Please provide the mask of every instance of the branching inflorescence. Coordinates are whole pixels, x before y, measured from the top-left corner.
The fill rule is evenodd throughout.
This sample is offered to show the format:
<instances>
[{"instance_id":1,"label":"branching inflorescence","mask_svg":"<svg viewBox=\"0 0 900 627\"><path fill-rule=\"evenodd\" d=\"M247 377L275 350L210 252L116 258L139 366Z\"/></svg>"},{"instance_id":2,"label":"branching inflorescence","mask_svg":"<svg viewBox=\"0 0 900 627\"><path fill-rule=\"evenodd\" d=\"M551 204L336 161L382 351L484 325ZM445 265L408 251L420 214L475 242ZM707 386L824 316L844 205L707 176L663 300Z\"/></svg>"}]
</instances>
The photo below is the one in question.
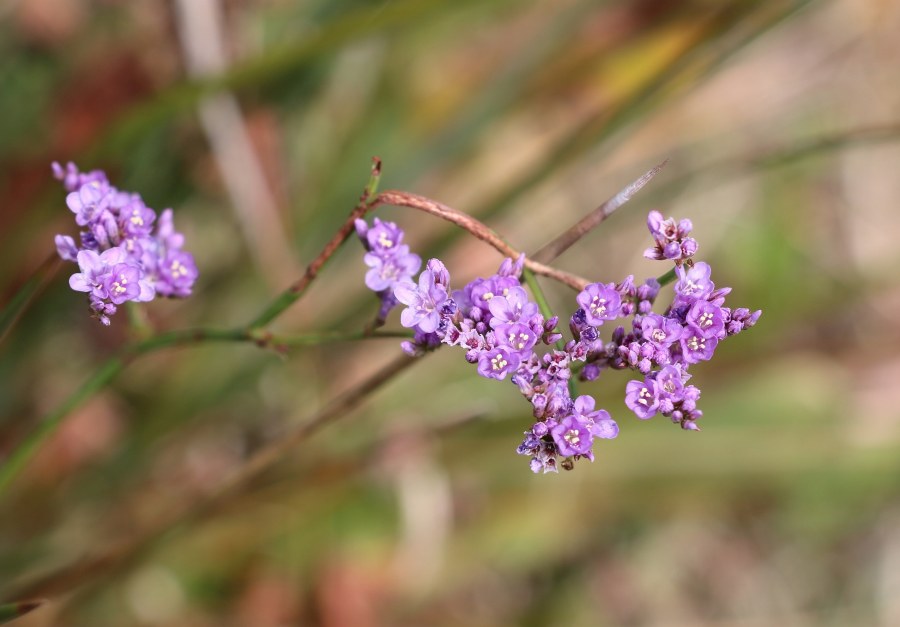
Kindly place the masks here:
<instances>
[{"instance_id":1,"label":"branching inflorescence","mask_svg":"<svg viewBox=\"0 0 900 627\"><path fill-rule=\"evenodd\" d=\"M182 250L184 236L174 229L171 209L164 210L157 221L156 212L147 206L138 194L118 190L110 184L104 172L99 170L83 173L71 162L65 168L54 162L53 171L69 193L66 202L80 228L80 247L69 235L56 235L55 242L59 256L64 260L76 262L81 271L72 275L69 282L73 290L89 293L91 311L104 325L108 325L118 306L127 301L148 302L157 296L188 297L198 273L192 255Z\"/></svg>"},{"instance_id":2,"label":"branching inflorescence","mask_svg":"<svg viewBox=\"0 0 900 627\"><path fill-rule=\"evenodd\" d=\"M422 262L403 242L403 232L396 224L375 219L372 227L360 218L355 225L366 250L366 285L380 296L379 324L384 321L391 309L402 303L401 324L415 331L414 339L402 343L403 350L414 357L444 344L464 348L466 360L476 366L480 376L498 380L509 378L531 404L535 421L516 451L531 458L531 471L544 473L573 468L575 460L593 458L594 439L615 439L620 429L607 410L598 408L592 395L574 395L573 378L592 382L605 370L635 370L644 378L628 382L625 405L643 420L662 413L684 429L695 431L702 412L696 407L701 391L688 383L690 365L711 359L719 341L754 325L762 312L724 306L730 288L714 288L708 263L691 261L698 247L689 220L674 221L653 210L648 217L648 226L655 244L644 253L650 259L674 261L674 296L662 314L652 311L661 289L661 282L653 277L637 285L631 275L619 283L590 283L575 297L578 307L568 320L572 339L563 344L557 316L546 318L521 285L525 257L504 260L497 273L488 278L477 278L458 290L451 290L449 272L439 259L430 259L416 281L412 281ZM630 318L631 324L616 326L607 340L600 337L602 325Z\"/></svg>"}]
</instances>

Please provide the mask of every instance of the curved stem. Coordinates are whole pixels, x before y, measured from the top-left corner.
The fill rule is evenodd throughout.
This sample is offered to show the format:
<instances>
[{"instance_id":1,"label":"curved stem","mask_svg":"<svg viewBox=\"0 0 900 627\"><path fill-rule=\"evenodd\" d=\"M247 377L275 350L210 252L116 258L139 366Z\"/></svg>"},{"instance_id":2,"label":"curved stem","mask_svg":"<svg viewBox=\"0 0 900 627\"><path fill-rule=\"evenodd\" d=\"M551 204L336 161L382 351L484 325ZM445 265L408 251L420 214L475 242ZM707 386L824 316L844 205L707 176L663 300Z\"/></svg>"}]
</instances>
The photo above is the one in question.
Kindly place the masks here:
<instances>
[{"instance_id":1,"label":"curved stem","mask_svg":"<svg viewBox=\"0 0 900 627\"><path fill-rule=\"evenodd\" d=\"M515 259L519 257L521 253L510 246L494 231L473 217L429 198L406 192L390 190L379 194L370 205L371 210L380 205L391 205L412 208L425 212L455 224L490 245L503 255ZM535 274L546 276L566 285L577 291L581 291L591 281L530 259L526 257L524 266Z\"/></svg>"}]
</instances>

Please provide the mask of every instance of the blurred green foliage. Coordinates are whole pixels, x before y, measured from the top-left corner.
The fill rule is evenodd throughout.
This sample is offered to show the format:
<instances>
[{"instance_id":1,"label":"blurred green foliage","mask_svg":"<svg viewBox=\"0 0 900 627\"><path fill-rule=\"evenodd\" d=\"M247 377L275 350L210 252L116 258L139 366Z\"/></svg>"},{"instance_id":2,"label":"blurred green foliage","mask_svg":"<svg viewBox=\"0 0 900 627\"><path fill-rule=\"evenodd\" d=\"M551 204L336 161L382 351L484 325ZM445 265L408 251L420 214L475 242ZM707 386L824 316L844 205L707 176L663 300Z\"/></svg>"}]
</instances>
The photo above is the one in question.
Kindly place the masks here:
<instances>
[{"instance_id":1,"label":"blurred green foliage","mask_svg":"<svg viewBox=\"0 0 900 627\"><path fill-rule=\"evenodd\" d=\"M287 233L294 273L315 256L356 204L374 154L385 160L382 187L417 192L478 216L520 248L531 252L666 156L671 163L638 197L557 261L561 267L599 281L658 275L660 267L642 259L647 209L690 219L717 284L734 286L733 303L765 310L757 328L722 345L714 365L696 368L694 382L703 389L703 433L684 433L662 420L634 420L621 401L628 375L608 373L589 388L620 422L621 437L598 448L596 462L557 476L534 476L514 450L531 417L515 389L478 378L458 353L440 351L393 382L210 513L151 538L108 567L79 573L20 625L797 625L898 624L900 605L892 591L899 573L900 449L897 214L896 64L900 13L891 2L514 1L230 1L219 4L231 66L219 76L187 78L176 3L21 0L0 6L0 299L4 309L25 285L38 285L34 299L0 344L0 456L5 457L131 336L125 315L102 329L67 285L68 268L29 284L53 248L52 235L75 230L48 163L73 159L83 168L104 167L119 187L136 190L155 208L173 207L202 271L194 298L148 305L148 323L157 330L245 324L284 286L285 267L266 265L241 220L197 108L211 95L234 95L278 212L257 215ZM13 594L39 575L124 546L167 512L202 498L255 451L295 427L399 353L396 339L292 349L286 359L250 345L206 345L168 350L141 358L69 417L0 502L0 594ZM360 246L350 241L299 304L275 324L280 331L359 330L372 318L376 303L364 287ZM399 222L422 257L441 254L458 283L493 271L500 259L492 250L421 214L386 207L380 215ZM543 283L558 313L573 309L571 292Z\"/></svg>"}]
</instances>

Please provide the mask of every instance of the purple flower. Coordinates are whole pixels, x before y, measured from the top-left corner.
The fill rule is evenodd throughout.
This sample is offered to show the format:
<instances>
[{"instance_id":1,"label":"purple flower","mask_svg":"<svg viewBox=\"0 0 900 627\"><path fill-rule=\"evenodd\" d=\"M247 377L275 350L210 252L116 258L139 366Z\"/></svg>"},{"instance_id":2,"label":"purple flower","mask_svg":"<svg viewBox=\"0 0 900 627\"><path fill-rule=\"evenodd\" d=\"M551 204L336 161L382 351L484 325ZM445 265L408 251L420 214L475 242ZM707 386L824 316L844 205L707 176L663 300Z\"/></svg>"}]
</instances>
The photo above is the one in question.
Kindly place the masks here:
<instances>
[{"instance_id":1,"label":"purple flower","mask_svg":"<svg viewBox=\"0 0 900 627\"><path fill-rule=\"evenodd\" d=\"M594 410L595 404L595 400L592 396L586 395L582 395L575 399L573 406L573 416L585 425L586 425L593 436L605 439L612 439L618 436L619 429L617 424L605 409Z\"/></svg>"},{"instance_id":2,"label":"purple flower","mask_svg":"<svg viewBox=\"0 0 900 627\"><path fill-rule=\"evenodd\" d=\"M626 406L630 409L641 419L648 419L652 417L656 414L659 404L656 383L653 379L647 377L643 382L639 381L630 381L626 387L626 396L625 400Z\"/></svg>"},{"instance_id":3,"label":"purple flower","mask_svg":"<svg viewBox=\"0 0 900 627\"><path fill-rule=\"evenodd\" d=\"M393 253L402 243L404 233L395 223L383 221L376 217L373 221L373 225L368 229L365 235L369 250L383 256L387 256Z\"/></svg>"},{"instance_id":4,"label":"purple flower","mask_svg":"<svg viewBox=\"0 0 900 627\"><path fill-rule=\"evenodd\" d=\"M425 270L420 274L418 288L412 283L400 283L394 287L394 294L398 301L407 306L401 314L401 324L406 327L415 327L426 333L434 332L438 327L440 320L440 309L448 297L446 288L442 285L436 284L433 273L429 270Z\"/></svg>"},{"instance_id":5,"label":"purple flower","mask_svg":"<svg viewBox=\"0 0 900 627\"><path fill-rule=\"evenodd\" d=\"M584 309L586 321L592 326L601 326L605 321L614 320L619 316L621 301L621 296L615 288L615 284L611 283L607 284L595 283L587 285L576 298L577 303Z\"/></svg>"},{"instance_id":6,"label":"purple flower","mask_svg":"<svg viewBox=\"0 0 900 627\"><path fill-rule=\"evenodd\" d=\"M699 300L694 302L685 317L687 323L694 326L700 330L704 337L711 338L723 338L725 335L725 317L721 308L708 301Z\"/></svg>"},{"instance_id":7,"label":"purple flower","mask_svg":"<svg viewBox=\"0 0 900 627\"><path fill-rule=\"evenodd\" d=\"M505 346L518 353L530 353L537 342L537 335L532 331L530 327L520 323L512 323L498 326L494 331L497 340L499 344Z\"/></svg>"},{"instance_id":8,"label":"purple flower","mask_svg":"<svg viewBox=\"0 0 900 627\"><path fill-rule=\"evenodd\" d=\"M679 339L682 333L682 326L678 321L670 318L666 318L658 314L650 314L643 317L640 324L641 332L643 338L659 351L667 351L672 344Z\"/></svg>"},{"instance_id":9,"label":"purple flower","mask_svg":"<svg viewBox=\"0 0 900 627\"><path fill-rule=\"evenodd\" d=\"M674 288L676 295L675 304L691 304L697 300L705 299L714 291L714 283L710 280L711 270L710 266L704 262L698 262L692 268L685 270L684 266L676 266L676 274L678 278Z\"/></svg>"},{"instance_id":10,"label":"purple flower","mask_svg":"<svg viewBox=\"0 0 900 627\"><path fill-rule=\"evenodd\" d=\"M656 384L656 389L660 398L667 399L674 403L683 400L683 395L684 385L682 376L682 372L679 367L670 365L665 367L657 373L655 380Z\"/></svg>"},{"instance_id":11,"label":"purple flower","mask_svg":"<svg viewBox=\"0 0 900 627\"><path fill-rule=\"evenodd\" d=\"M478 373L483 377L503 380L508 374L516 371L520 364L521 360L518 354L501 345L491 350L482 352L478 361Z\"/></svg>"},{"instance_id":12,"label":"purple flower","mask_svg":"<svg viewBox=\"0 0 900 627\"><path fill-rule=\"evenodd\" d=\"M109 273L104 277L103 284L109 299L114 304L119 305L127 301L132 300L145 302L153 299L155 293L153 288L146 282L141 282L141 271L139 267L126 263L118 263L110 269Z\"/></svg>"},{"instance_id":13,"label":"purple flower","mask_svg":"<svg viewBox=\"0 0 900 627\"><path fill-rule=\"evenodd\" d=\"M190 253L178 250L173 250L168 252L159 265L157 279L155 284L157 292L163 296L188 297L191 293L193 284L197 277L198 273L193 257Z\"/></svg>"},{"instance_id":14,"label":"purple flower","mask_svg":"<svg viewBox=\"0 0 900 627\"><path fill-rule=\"evenodd\" d=\"M519 283L518 279L512 276L502 276L496 275L487 279L478 278L469 283L464 289L472 306L477 307L489 313L489 302L494 298L498 296L506 296L512 288L519 288Z\"/></svg>"},{"instance_id":15,"label":"purple flower","mask_svg":"<svg viewBox=\"0 0 900 627\"><path fill-rule=\"evenodd\" d=\"M691 364L711 359L717 345L718 341L715 337L706 337L703 331L694 325L687 325L684 330L681 340L681 349L684 362Z\"/></svg>"},{"instance_id":16,"label":"purple flower","mask_svg":"<svg viewBox=\"0 0 900 627\"><path fill-rule=\"evenodd\" d=\"M135 195L126 205L119 209L119 221L121 225L121 229L128 237L142 237L149 236L152 230L156 215L154 211L146 206L139 196Z\"/></svg>"},{"instance_id":17,"label":"purple flower","mask_svg":"<svg viewBox=\"0 0 900 627\"><path fill-rule=\"evenodd\" d=\"M418 255L409 252L408 246L401 244L391 256L384 256L372 251L364 256L364 261L370 268L365 277L365 283L368 288L374 291L379 292L386 290L391 290L396 286L407 281L411 281L412 276L421 268L421 259Z\"/></svg>"},{"instance_id":18,"label":"purple flower","mask_svg":"<svg viewBox=\"0 0 900 627\"><path fill-rule=\"evenodd\" d=\"M574 416L567 416L560 421L550 432L560 455L569 456L587 454L591 449L593 436L588 426Z\"/></svg>"},{"instance_id":19,"label":"purple flower","mask_svg":"<svg viewBox=\"0 0 900 627\"><path fill-rule=\"evenodd\" d=\"M70 287L76 291L87 292L100 298L108 298L108 293L104 284L107 277L111 272L111 266L123 262L127 254L121 249L115 248L105 251L101 254L88 250L78 251L77 260L81 272L72 275L69 280Z\"/></svg>"},{"instance_id":20,"label":"purple flower","mask_svg":"<svg viewBox=\"0 0 900 627\"><path fill-rule=\"evenodd\" d=\"M524 289L518 286L508 288L504 295L496 295L488 301L488 307L492 315L490 326L494 328L512 323L528 324L538 313L538 308L536 304L530 301Z\"/></svg>"}]
</instances>

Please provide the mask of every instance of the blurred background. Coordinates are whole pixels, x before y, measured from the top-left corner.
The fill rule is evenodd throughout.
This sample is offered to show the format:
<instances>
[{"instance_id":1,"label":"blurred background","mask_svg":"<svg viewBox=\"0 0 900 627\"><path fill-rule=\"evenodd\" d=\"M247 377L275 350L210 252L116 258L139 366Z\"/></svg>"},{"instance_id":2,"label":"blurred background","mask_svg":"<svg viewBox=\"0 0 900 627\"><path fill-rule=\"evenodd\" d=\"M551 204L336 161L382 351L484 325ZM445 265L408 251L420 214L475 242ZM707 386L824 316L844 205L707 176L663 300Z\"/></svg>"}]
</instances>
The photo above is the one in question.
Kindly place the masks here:
<instances>
[{"instance_id":1,"label":"blurred background","mask_svg":"<svg viewBox=\"0 0 900 627\"><path fill-rule=\"evenodd\" d=\"M49 162L74 160L82 169L105 168L115 186L136 191L155 209L171 207L202 272L192 299L153 302L144 309L154 330L244 324L303 270L358 202L374 154L385 160L382 186L420 193L480 217L520 249L531 252L664 158L670 163L635 199L555 262L594 281L660 275L665 267L643 259L648 209L690 219L716 284L733 286L730 304L765 310L758 327L721 345L714 362L695 366L693 383L702 388L703 433L683 432L663 419L639 422L622 403L628 373L610 373L585 388L620 421L620 437L596 446L597 461L557 475L535 476L515 450L532 419L516 388L479 378L458 351L440 351L397 378L207 516L130 550L159 516L205 496L256 449L297 425L400 353L395 338L292 349L286 359L251 345L209 345L167 350L140 359L68 418L0 501L0 593L7 596L42 574L125 545L123 557L74 574L42 607L15 623L25 626L528 625L900 625L900 217L900 81L900 5L888 0L834 1L338 0L1 0L0 19L0 303L7 303L53 252L53 235L77 232ZM22 319L0 344L0 456L5 456L132 335L124 313L104 329L66 282L74 266L58 266ZM282 333L362 329L378 305L363 283L362 247L350 240L309 293L272 327ZM446 260L457 285L495 271L500 255L450 225L410 210L383 208L377 215L401 223L414 251ZM563 318L575 307L572 292L544 281L549 300Z\"/></svg>"}]
</instances>

